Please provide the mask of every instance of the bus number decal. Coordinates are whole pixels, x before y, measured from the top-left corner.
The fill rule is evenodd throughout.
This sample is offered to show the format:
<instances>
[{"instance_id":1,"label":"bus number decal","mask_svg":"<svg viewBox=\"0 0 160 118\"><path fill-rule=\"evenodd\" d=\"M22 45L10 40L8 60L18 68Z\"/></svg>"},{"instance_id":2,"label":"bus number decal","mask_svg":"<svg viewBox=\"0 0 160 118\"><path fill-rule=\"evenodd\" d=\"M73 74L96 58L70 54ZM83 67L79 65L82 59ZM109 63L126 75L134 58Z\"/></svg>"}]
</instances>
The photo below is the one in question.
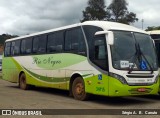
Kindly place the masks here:
<instances>
[{"instance_id":1,"label":"bus number decal","mask_svg":"<svg viewBox=\"0 0 160 118\"><path fill-rule=\"evenodd\" d=\"M105 88L103 87L96 87L96 91L99 92L105 92Z\"/></svg>"}]
</instances>

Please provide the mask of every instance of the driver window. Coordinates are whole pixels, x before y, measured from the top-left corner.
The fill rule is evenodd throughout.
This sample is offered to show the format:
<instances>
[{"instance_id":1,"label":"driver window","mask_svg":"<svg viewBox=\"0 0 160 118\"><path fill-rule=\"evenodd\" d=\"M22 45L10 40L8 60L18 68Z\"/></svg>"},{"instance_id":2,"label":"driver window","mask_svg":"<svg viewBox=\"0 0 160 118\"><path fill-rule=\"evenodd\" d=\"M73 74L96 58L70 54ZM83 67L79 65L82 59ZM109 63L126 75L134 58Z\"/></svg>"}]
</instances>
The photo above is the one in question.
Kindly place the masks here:
<instances>
[{"instance_id":1,"label":"driver window","mask_svg":"<svg viewBox=\"0 0 160 118\"><path fill-rule=\"evenodd\" d=\"M95 36L94 45L94 63L97 65L101 68L105 70L107 70L108 67L107 62L107 50L105 38L105 35L98 35L100 36Z\"/></svg>"}]
</instances>

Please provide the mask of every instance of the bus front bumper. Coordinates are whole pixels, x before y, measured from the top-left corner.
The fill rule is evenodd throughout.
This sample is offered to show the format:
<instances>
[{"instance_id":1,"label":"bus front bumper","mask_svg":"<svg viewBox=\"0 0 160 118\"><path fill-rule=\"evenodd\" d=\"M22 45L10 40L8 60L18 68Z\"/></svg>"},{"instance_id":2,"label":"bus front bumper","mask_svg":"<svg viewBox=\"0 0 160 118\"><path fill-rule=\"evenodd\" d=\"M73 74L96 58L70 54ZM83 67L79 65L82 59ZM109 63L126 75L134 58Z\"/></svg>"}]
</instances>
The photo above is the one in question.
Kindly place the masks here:
<instances>
[{"instance_id":1,"label":"bus front bumper","mask_svg":"<svg viewBox=\"0 0 160 118\"><path fill-rule=\"evenodd\" d=\"M118 80L114 78L110 77L109 80L109 96L129 96L144 95L153 95L158 94L159 85L159 81L156 83L151 85L143 86L132 86L124 84L123 84Z\"/></svg>"}]
</instances>

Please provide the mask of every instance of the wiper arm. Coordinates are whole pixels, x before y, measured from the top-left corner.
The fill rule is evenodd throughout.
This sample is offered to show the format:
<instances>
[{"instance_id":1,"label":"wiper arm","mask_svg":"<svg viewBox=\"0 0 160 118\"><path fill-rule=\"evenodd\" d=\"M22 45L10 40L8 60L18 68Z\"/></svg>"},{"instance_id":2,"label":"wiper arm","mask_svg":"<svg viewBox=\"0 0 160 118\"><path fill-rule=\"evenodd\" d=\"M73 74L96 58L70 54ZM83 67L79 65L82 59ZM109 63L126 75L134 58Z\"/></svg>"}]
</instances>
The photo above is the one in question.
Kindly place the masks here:
<instances>
[{"instance_id":1,"label":"wiper arm","mask_svg":"<svg viewBox=\"0 0 160 118\"><path fill-rule=\"evenodd\" d=\"M133 72L134 64L137 60L138 56L138 52L136 51L135 55L134 53L133 65L132 64L129 68L128 74L131 74L132 70Z\"/></svg>"},{"instance_id":2,"label":"wiper arm","mask_svg":"<svg viewBox=\"0 0 160 118\"><path fill-rule=\"evenodd\" d=\"M134 67L134 62L135 64L138 58L139 60L139 53L140 55L136 42L135 45L136 53L134 54L133 65L130 67L129 68L128 74L132 74L130 73L132 72Z\"/></svg>"}]
</instances>

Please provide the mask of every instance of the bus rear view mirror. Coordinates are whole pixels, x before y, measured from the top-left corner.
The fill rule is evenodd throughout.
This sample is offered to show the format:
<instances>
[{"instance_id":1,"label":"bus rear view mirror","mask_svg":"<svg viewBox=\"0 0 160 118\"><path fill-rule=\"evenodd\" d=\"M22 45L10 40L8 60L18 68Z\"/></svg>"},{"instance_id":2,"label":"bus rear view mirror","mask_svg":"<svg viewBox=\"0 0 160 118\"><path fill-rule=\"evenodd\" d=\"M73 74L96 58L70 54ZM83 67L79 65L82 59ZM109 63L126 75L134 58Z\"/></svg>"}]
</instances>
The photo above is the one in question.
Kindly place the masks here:
<instances>
[{"instance_id":1,"label":"bus rear view mirror","mask_svg":"<svg viewBox=\"0 0 160 118\"><path fill-rule=\"evenodd\" d=\"M114 36L112 31L109 31L108 35L107 39L108 37L107 41L108 45L114 45Z\"/></svg>"},{"instance_id":2,"label":"bus rear view mirror","mask_svg":"<svg viewBox=\"0 0 160 118\"><path fill-rule=\"evenodd\" d=\"M114 45L114 36L112 31L99 31L95 33L95 36L100 35L101 35L105 34L106 36L108 45Z\"/></svg>"}]
</instances>

